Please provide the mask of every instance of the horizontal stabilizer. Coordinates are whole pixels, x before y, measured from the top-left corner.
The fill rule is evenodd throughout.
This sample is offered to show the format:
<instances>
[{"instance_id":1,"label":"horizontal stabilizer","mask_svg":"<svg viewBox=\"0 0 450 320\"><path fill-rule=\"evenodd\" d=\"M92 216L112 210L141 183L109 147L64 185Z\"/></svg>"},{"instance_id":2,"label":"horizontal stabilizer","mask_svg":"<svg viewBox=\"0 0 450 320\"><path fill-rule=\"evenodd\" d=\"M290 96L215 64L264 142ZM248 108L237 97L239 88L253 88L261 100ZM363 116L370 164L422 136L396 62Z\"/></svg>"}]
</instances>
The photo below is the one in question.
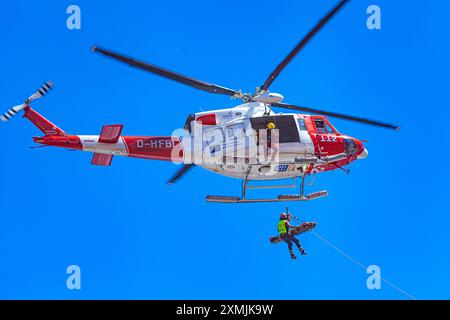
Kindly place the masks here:
<instances>
[{"instance_id":1,"label":"horizontal stabilizer","mask_svg":"<svg viewBox=\"0 0 450 320\"><path fill-rule=\"evenodd\" d=\"M123 125L105 125L104 127L103 125L101 132L98 142L103 143L117 143L120 137L122 131Z\"/></svg>"},{"instance_id":2,"label":"horizontal stabilizer","mask_svg":"<svg viewBox=\"0 0 450 320\"><path fill-rule=\"evenodd\" d=\"M107 166L111 165L112 161L113 155L109 154L106 154L94 153L91 163L93 165L103 166Z\"/></svg>"}]
</instances>

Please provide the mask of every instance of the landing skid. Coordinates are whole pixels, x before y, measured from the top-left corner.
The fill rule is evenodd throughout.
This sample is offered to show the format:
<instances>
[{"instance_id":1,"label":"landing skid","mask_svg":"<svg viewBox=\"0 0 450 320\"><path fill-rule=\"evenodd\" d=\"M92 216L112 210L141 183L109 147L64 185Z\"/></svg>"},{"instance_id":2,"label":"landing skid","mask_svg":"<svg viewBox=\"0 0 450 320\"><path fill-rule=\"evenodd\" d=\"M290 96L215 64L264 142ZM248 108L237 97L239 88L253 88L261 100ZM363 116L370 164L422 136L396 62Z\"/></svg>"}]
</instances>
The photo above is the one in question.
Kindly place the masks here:
<instances>
[{"instance_id":1,"label":"landing skid","mask_svg":"<svg viewBox=\"0 0 450 320\"><path fill-rule=\"evenodd\" d=\"M325 190L305 195L306 196L292 195L280 195L276 198L266 198L254 199L242 198L234 196L219 196L209 195L205 198L207 202L224 203L247 203L270 202L275 202L298 201L308 201L319 198L323 197L328 196L328 192Z\"/></svg>"},{"instance_id":2,"label":"landing skid","mask_svg":"<svg viewBox=\"0 0 450 320\"><path fill-rule=\"evenodd\" d=\"M296 187L295 183L290 185L279 186L248 186L248 178L245 178L242 184L242 197L233 196L208 195L205 202L226 203L247 203L270 202L300 201L307 201L328 196L328 192L324 190L304 195L304 188L305 176L301 177L302 181L300 187L300 193L291 195L278 195L277 198L268 198L250 199L246 198L246 189L271 188L291 188Z\"/></svg>"}]
</instances>

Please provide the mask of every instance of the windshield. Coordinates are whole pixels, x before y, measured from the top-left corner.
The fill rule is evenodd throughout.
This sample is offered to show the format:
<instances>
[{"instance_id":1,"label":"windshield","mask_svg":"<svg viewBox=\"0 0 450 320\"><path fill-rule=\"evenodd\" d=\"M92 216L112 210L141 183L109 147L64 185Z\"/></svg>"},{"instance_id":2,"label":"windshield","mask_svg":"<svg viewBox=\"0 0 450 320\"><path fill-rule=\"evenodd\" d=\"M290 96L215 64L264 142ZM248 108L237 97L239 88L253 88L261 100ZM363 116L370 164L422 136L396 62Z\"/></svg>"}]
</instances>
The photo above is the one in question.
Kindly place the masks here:
<instances>
[{"instance_id":1,"label":"windshield","mask_svg":"<svg viewBox=\"0 0 450 320\"><path fill-rule=\"evenodd\" d=\"M316 132L319 134L337 134L337 131L333 128L329 122L323 119L317 118L316 119L315 117L314 122L316 128Z\"/></svg>"}]
</instances>

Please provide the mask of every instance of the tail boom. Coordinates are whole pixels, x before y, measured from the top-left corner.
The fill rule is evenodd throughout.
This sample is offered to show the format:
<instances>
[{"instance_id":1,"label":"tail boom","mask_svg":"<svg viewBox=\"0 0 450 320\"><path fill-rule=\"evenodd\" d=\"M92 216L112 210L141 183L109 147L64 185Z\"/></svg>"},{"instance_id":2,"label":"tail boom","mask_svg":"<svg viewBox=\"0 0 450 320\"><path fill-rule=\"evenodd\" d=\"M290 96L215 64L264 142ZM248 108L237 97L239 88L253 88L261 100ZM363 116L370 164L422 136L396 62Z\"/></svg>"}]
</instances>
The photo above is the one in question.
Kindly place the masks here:
<instances>
[{"instance_id":1,"label":"tail boom","mask_svg":"<svg viewBox=\"0 0 450 320\"><path fill-rule=\"evenodd\" d=\"M33 137L33 140L37 143L50 146L59 147L70 149L78 150L82 150L82 146L81 141L79 137L75 135L68 135L66 134L65 136L55 135L48 135L41 137Z\"/></svg>"},{"instance_id":2,"label":"tail boom","mask_svg":"<svg viewBox=\"0 0 450 320\"><path fill-rule=\"evenodd\" d=\"M116 143L107 143L101 142L101 136L95 135L81 135L76 137L80 139L82 147L82 151L86 151L101 154L106 154L124 156L144 159L170 161L182 162L183 158L183 151L181 143L177 137L163 136L120 136Z\"/></svg>"},{"instance_id":3,"label":"tail boom","mask_svg":"<svg viewBox=\"0 0 450 320\"><path fill-rule=\"evenodd\" d=\"M164 136L124 136L123 138L127 147L129 157L157 160L170 161L182 162L184 155L181 142L178 137Z\"/></svg>"},{"instance_id":4,"label":"tail boom","mask_svg":"<svg viewBox=\"0 0 450 320\"><path fill-rule=\"evenodd\" d=\"M45 145L65 148L90 152L95 153L91 164L100 165L110 165L114 155L145 159L169 161L183 162L184 155L181 142L178 137L164 136L121 136L122 125L104 125L100 135L72 135L68 134L34 110L28 106L24 109L25 112L24 117L31 121L37 128L45 134L43 137L33 137L35 142ZM109 155L112 157L104 157L99 155Z\"/></svg>"},{"instance_id":5,"label":"tail boom","mask_svg":"<svg viewBox=\"0 0 450 320\"><path fill-rule=\"evenodd\" d=\"M66 135L65 136L53 135L48 135L41 137L33 137L35 142L46 145L51 146L84 151L99 154L114 155L145 159L182 162L184 153L179 139L175 137L165 136L120 136L116 143L103 143L99 141L101 139L99 135Z\"/></svg>"}]
</instances>

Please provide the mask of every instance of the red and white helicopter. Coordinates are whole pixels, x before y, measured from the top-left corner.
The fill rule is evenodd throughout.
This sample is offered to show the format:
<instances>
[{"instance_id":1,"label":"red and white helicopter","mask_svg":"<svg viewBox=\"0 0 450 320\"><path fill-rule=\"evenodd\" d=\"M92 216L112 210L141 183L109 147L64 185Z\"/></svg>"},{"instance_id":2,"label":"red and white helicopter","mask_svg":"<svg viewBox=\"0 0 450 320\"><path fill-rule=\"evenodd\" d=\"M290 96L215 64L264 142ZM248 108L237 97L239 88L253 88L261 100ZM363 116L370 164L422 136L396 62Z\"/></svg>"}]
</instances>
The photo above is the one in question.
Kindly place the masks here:
<instances>
[{"instance_id":1,"label":"red and white helicopter","mask_svg":"<svg viewBox=\"0 0 450 320\"><path fill-rule=\"evenodd\" d=\"M325 116L335 117L391 129L399 130L398 126L368 119L284 103L282 94L269 92L269 87L287 65L309 41L349 0L342 0L325 16L310 31L275 69L253 95L194 79L99 47L93 47L93 51L136 67L210 93L226 95L244 100L242 104L232 108L195 113L188 116L182 134L170 136L121 136L123 125L104 125L99 135L76 135L68 134L31 108L30 103L46 94L53 87L49 81L23 103L10 109L2 115L0 119L6 122L20 111L24 111L24 116L40 129L45 135L38 137L33 137L34 141L43 145L93 152L92 165L109 166L114 155L145 159L173 161L184 164L169 181L171 185L195 165L223 175L243 179L241 197L227 196L207 196L206 201L236 203L249 202L292 201L309 200L328 195L325 190L305 195L304 190L305 177L312 174L333 170L340 169L356 160L365 158L369 153L361 141L337 131ZM246 190L254 188L268 188L295 187L296 178L301 178L299 195L280 195L276 198L250 199L246 197ZM249 185L249 180L278 180L292 178L294 184L269 186ZM274 113L272 108L281 108L310 113L318 115L290 113Z\"/></svg>"}]
</instances>

